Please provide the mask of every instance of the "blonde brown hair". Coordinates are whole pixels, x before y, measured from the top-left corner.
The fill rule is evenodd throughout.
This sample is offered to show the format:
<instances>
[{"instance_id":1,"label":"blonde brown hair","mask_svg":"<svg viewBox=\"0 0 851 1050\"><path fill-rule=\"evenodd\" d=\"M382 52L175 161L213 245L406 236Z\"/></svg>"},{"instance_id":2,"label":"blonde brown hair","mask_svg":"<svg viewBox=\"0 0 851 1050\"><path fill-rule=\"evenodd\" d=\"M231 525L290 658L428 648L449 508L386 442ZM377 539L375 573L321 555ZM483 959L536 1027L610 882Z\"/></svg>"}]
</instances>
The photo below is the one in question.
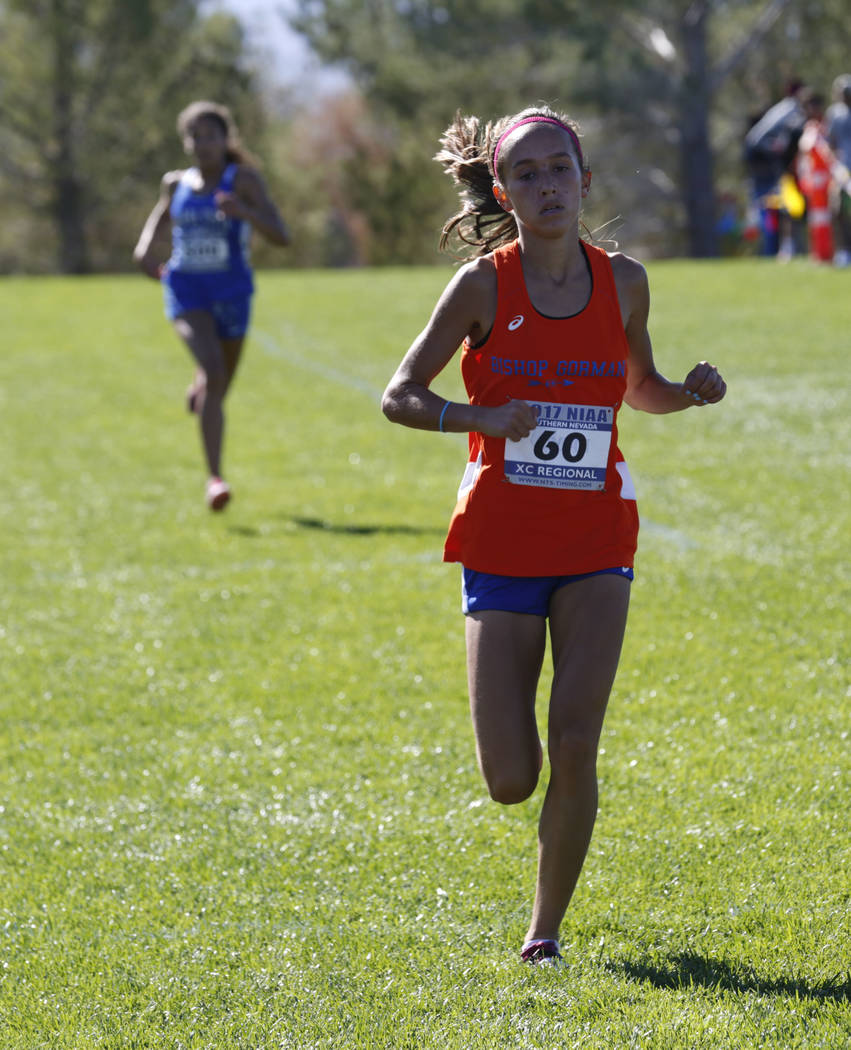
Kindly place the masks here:
<instances>
[{"instance_id":1,"label":"blonde brown hair","mask_svg":"<svg viewBox=\"0 0 851 1050\"><path fill-rule=\"evenodd\" d=\"M502 135L514 125L531 118L540 118L562 124L576 141L579 161L587 171L587 165L578 144L579 126L568 117L544 104L492 122L484 123L474 116L464 116L459 111L440 139L441 148L435 157L459 188L462 208L445 223L441 234L440 249L446 249L453 238L476 249L468 257L484 255L517 238L517 227L513 215L504 211L493 195L493 183L500 180L500 172L494 168L494 151Z\"/></svg>"}]
</instances>

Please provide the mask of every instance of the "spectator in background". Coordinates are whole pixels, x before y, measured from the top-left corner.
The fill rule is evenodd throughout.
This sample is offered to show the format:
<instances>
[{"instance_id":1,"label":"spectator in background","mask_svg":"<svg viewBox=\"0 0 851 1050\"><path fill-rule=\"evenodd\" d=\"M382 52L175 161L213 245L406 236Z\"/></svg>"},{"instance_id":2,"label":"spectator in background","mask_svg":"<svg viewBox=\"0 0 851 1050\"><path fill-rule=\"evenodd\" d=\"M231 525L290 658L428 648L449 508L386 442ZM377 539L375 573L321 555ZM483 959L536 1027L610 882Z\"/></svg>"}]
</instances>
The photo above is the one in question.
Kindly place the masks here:
<instances>
[{"instance_id":1,"label":"spectator in background","mask_svg":"<svg viewBox=\"0 0 851 1050\"><path fill-rule=\"evenodd\" d=\"M717 203L718 218L716 225L721 255L727 257L741 254L744 233L740 212L740 203L735 194L728 192L723 192L718 196Z\"/></svg>"},{"instance_id":2,"label":"spectator in background","mask_svg":"<svg viewBox=\"0 0 851 1050\"><path fill-rule=\"evenodd\" d=\"M744 157L751 185L750 202L751 215L750 224L757 226L761 240L760 253L768 256L781 254L787 256L794 254L791 221L783 209L780 187L781 177L792 169L796 157L798 144L806 119L801 97L805 89L801 80L792 80L788 86L786 96L767 110L752 126L745 136Z\"/></svg>"},{"instance_id":3,"label":"spectator in background","mask_svg":"<svg viewBox=\"0 0 851 1050\"><path fill-rule=\"evenodd\" d=\"M826 131L828 142L838 161L847 169L851 170L851 74L842 74L835 79L833 85L833 104L828 108L826 116ZM837 187L833 201L837 249L834 260L837 265L846 266L851 263L851 192L847 184Z\"/></svg>"},{"instance_id":4,"label":"spectator in background","mask_svg":"<svg viewBox=\"0 0 851 1050\"><path fill-rule=\"evenodd\" d=\"M848 191L851 186L849 171L838 159L828 142L825 118L825 97L812 91L804 97L804 106L808 118L799 141L797 162L798 180L807 202L807 217L811 257L818 262L833 262L834 246L831 200Z\"/></svg>"}]
</instances>

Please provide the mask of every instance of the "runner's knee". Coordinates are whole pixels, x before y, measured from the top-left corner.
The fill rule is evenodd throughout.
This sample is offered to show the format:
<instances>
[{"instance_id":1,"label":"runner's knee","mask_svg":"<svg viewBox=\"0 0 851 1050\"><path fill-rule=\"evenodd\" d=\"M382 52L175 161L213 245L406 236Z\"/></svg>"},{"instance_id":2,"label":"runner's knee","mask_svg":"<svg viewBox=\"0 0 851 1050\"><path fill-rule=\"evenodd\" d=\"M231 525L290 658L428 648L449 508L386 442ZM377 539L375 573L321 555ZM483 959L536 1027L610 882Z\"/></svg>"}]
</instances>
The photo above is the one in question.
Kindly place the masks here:
<instances>
[{"instance_id":1,"label":"runner's knee","mask_svg":"<svg viewBox=\"0 0 851 1050\"><path fill-rule=\"evenodd\" d=\"M581 780L594 770L596 763L598 740L596 735L577 729L551 731L549 739L548 748L551 769L554 778L562 780Z\"/></svg>"},{"instance_id":2,"label":"runner's knee","mask_svg":"<svg viewBox=\"0 0 851 1050\"><path fill-rule=\"evenodd\" d=\"M219 397L223 396L227 388L228 380L228 375L223 363L218 363L209 366L205 369L206 379L206 391L208 396Z\"/></svg>"},{"instance_id":3,"label":"runner's knee","mask_svg":"<svg viewBox=\"0 0 851 1050\"><path fill-rule=\"evenodd\" d=\"M483 771L490 796L495 801L505 805L513 805L524 801L530 797L536 788L538 779L538 769L536 764L530 762L528 766L516 766L512 768L501 768L489 769L483 765Z\"/></svg>"}]
</instances>

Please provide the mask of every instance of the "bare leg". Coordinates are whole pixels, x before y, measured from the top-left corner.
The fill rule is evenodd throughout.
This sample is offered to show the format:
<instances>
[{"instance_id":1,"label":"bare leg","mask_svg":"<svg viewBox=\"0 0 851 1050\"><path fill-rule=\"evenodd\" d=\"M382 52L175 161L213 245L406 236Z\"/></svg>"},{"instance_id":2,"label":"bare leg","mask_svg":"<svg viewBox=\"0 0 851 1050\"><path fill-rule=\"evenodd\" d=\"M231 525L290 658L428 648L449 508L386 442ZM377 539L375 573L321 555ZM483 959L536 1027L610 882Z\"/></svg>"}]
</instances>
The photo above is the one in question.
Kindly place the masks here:
<instances>
[{"instance_id":1,"label":"bare leg","mask_svg":"<svg viewBox=\"0 0 851 1050\"><path fill-rule=\"evenodd\" d=\"M843 190L839 195L837 218L837 242L840 247L840 251L844 251L846 257L851 256L851 194ZM851 262L851 258L845 258L844 266Z\"/></svg>"},{"instance_id":2,"label":"bare leg","mask_svg":"<svg viewBox=\"0 0 851 1050\"><path fill-rule=\"evenodd\" d=\"M225 395L229 391L239 364L245 340L245 336L237 338L222 340L222 348L224 356L225 368Z\"/></svg>"},{"instance_id":3,"label":"bare leg","mask_svg":"<svg viewBox=\"0 0 851 1050\"><path fill-rule=\"evenodd\" d=\"M225 395L229 389L239 363L244 343L244 336L234 339L221 339L222 350L224 355L226 383ZM203 369L199 366L187 391L187 406L190 411L200 415L206 388L206 375Z\"/></svg>"},{"instance_id":4,"label":"bare leg","mask_svg":"<svg viewBox=\"0 0 851 1050\"><path fill-rule=\"evenodd\" d=\"M597 812L596 754L605 711L617 668L626 622L630 589L629 581L614 575L600 575L566 585L554 593L549 611L554 670L549 716L548 743L551 777L539 823L539 860L535 902L527 939L558 939L559 928L577 882L587 852Z\"/></svg>"},{"instance_id":5,"label":"bare leg","mask_svg":"<svg viewBox=\"0 0 851 1050\"><path fill-rule=\"evenodd\" d=\"M529 797L535 789L542 762L541 746L535 716L535 695L546 643L545 621L543 617L500 611L485 611L466 617L467 665L471 711L476 740L479 763L490 793L495 800L505 804L517 803Z\"/></svg>"},{"instance_id":6,"label":"bare leg","mask_svg":"<svg viewBox=\"0 0 851 1050\"><path fill-rule=\"evenodd\" d=\"M221 476L221 459L224 429L223 401L235 373L244 339L222 341L217 334L213 317L206 311L194 310L175 319L174 327L189 349L203 374L203 383L199 385L196 403L200 418L200 426L203 446L209 474L215 477Z\"/></svg>"}]
</instances>

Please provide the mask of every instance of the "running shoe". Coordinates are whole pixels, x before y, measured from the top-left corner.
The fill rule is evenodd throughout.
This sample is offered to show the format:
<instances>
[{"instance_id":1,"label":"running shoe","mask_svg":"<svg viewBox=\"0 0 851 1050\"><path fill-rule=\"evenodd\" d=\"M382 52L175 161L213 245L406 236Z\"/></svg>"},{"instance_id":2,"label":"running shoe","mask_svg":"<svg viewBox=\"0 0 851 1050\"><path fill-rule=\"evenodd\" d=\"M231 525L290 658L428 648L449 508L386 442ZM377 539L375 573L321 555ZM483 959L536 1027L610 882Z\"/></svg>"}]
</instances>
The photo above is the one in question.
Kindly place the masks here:
<instances>
[{"instance_id":1,"label":"running shoe","mask_svg":"<svg viewBox=\"0 0 851 1050\"><path fill-rule=\"evenodd\" d=\"M209 508L214 511L219 511L223 509L229 501L231 497L231 493L229 485L219 477L215 476L211 476L208 480L206 490L206 501Z\"/></svg>"},{"instance_id":2,"label":"running shoe","mask_svg":"<svg viewBox=\"0 0 851 1050\"><path fill-rule=\"evenodd\" d=\"M558 965L564 961L559 949L559 945L556 940L546 939L527 941L523 946L521 953L521 961L534 965Z\"/></svg>"}]
</instances>

